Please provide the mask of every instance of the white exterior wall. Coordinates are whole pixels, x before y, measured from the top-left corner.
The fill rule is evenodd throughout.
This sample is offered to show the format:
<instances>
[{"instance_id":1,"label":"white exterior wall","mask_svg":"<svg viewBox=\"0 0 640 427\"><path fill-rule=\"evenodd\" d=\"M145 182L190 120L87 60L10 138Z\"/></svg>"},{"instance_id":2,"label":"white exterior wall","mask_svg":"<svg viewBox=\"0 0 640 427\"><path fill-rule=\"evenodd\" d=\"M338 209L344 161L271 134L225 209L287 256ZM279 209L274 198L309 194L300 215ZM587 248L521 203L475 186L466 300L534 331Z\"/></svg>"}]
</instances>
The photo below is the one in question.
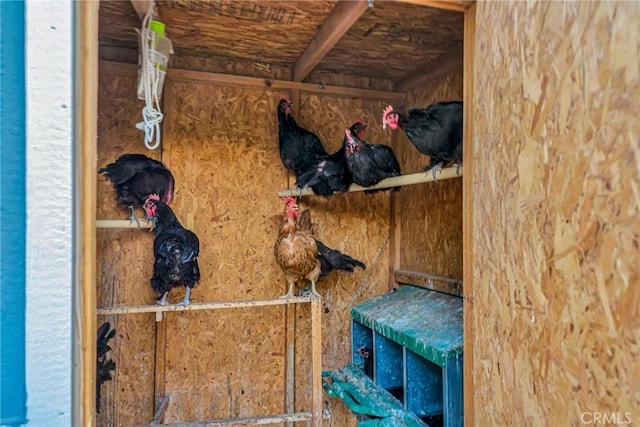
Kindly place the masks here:
<instances>
[{"instance_id":1,"label":"white exterior wall","mask_svg":"<svg viewBox=\"0 0 640 427\"><path fill-rule=\"evenodd\" d=\"M27 26L27 218L26 359L27 379L27 414L29 425L51 427L71 425L72 292L72 72L73 33L72 22L73 3L69 0L45 1L28 0L26 4Z\"/></svg>"}]
</instances>

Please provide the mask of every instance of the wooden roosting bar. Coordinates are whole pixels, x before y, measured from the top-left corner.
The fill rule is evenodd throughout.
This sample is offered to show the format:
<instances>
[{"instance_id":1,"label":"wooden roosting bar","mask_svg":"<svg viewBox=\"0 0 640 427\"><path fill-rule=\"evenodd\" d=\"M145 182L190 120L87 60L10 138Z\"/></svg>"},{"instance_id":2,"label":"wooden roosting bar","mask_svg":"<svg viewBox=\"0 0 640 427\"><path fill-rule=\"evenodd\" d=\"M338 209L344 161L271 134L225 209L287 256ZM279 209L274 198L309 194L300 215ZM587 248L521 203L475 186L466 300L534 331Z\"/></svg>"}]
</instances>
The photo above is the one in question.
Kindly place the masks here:
<instances>
[{"instance_id":1,"label":"wooden roosting bar","mask_svg":"<svg viewBox=\"0 0 640 427\"><path fill-rule=\"evenodd\" d=\"M314 426L321 426L323 417L322 408L322 384L321 379L322 371L321 348L322 337L321 332L321 299L314 297L296 297L284 298L273 299L221 302L192 303L186 306L170 305L165 306L157 305L111 307L97 308L97 315L119 315L139 313L155 313L157 322L162 320L165 313L175 312L260 307L307 303L311 304L311 358L312 398L311 412L281 414L253 417L242 417L202 421L160 424L164 426L196 426L205 425L209 426L247 424L270 424L286 422L311 421ZM165 396L159 404L150 426L160 425L158 421L162 420L171 396ZM293 378L290 374L287 378L287 391L294 390Z\"/></svg>"},{"instance_id":2,"label":"wooden roosting bar","mask_svg":"<svg viewBox=\"0 0 640 427\"><path fill-rule=\"evenodd\" d=\"M450 167L438 171L435 179L431 172L425 173L417 173L387 178L375 185L366 188L356 184L351 185L348 192L355 192L378 189L384 189L399 186L404 186L423 183L432 182L436 180L443 180L455 178L462 176L462 168ZM287 196L304 196L313 195L313 191L309 188L300 189L296 188L293 189L278 191L278 196L282 197Z\"/></svg>"}]
</instances>

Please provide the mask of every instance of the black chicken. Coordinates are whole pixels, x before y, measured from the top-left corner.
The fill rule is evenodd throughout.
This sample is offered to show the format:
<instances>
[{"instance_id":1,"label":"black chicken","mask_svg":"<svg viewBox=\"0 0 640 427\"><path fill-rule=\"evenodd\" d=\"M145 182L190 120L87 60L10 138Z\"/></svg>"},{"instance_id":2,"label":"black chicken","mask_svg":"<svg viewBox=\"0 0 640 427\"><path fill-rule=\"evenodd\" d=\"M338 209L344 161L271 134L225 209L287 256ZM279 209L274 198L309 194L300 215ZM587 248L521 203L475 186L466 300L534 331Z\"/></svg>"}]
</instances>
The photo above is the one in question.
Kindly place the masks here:
<instances>
[{"instance_id":1,"label":"black chicken","mask_svg":"<svg viewBox=\"0 0 640 427\"><path fill-rule=\"evenodd\" d=\"M98 414L100 411L101 389L101 385L105 382L112 379L111 373L115 368L115 362L107 357L106 353L112 348L108 345L109 340L116 334L115 328L110 331L110 322L105 322L97 329L97 363L96 386L96 410Z\"/></svg>"},{"instance_id":2,"label":"black chicken","mask_svg":"<svg viewBox=\"0 0 640 427\"><path fill-rule=\"evenodd\" d=\"M368 377L373 378L374 374L374 368L373 353L370 348L366 347L367 346L362 346L355 351L362 359L362 363L361 368Z\"/></svg>"},{"instance_id":3,"label":"black chicken","mask_svg":"<svg viewBox=\"0 0 640 427\"><path fill-rule=\"evenodd\" d=\"M200 281L200 272L198 263L199 247L199 238L191 231L186 229L182 226L169 206L161 201L157 195L151 195L143 206L148 216L153 219L155 232L154 247L155 262L151 284L154 290L160 294L156 302L160 305L168 305L167 298L169 291L174 287L185 286L185 297L178 305L187 306L190 301L191 289Z\"/></svg>"},{"instance_id":4,"label":"black chicken","mask_svg":"<svg viewBox=\"0 0 640 427\"><path fill-rule=\"evenodd\" d=\"M297 179L302 174L315 168L319 162L328 156L319 138L313 133L299 126L291 114L292 103L288 99L282 98L278 105L279 139L279 151L282 162L286 169L293 171Z\"/></svg>"},{"instance_id":5,"label":"black chicken","mask_svg":"<svg viewBox=\"0 0 640 427\"><path fill-rule=\"evenodd\" d=\"M353 182L363 187L369 187L374 185L386 178L397 176L401 174L399 163L391 147L383 144L371 144L361 139L358 135L362 134L358 129L358 125L365 129L367 126L362 123L356 123L355 128L355 132L351 129L346 130L343 144L345 148L345 156L347 164L353 178ZM398 191L400 187L394 187L393 191ZM367 190L369 193L381 190Z\"/></svg>"},{"instance_id":6,"label":"black chicken","mask_svg":"<svg viewBox=\"0 0 640 427\"><path fill-rule=\"evenodd\" d=\"M435 181L437 171L442 169L445 163L455 162L459 169L462 162L463 152L463 102L443 102L435 103L423 109L415 108L409 110L407 114L398 113L394 111L392 106L388 106L384 109L382 119L384 129L387 125L393 130L399 128L403 130L411 142L419 152L430 157L430 163L425 170L431 170Z\"/></svg>"},{"instance_id":7,"label":"black chicken","mask_svg":"<svg viewBox=\"0 0 640 427\"><path fill-rule=\"evenodd\" d=\"M348 191L353 179L348 167L345 155L345 145L342 143L340 149L320 160L316 167L300 176L297 181L297 186L301 188L310 187L315 194L326 197L331 196L334 192L343 193ZM362 139L366 127L363 122L357 121L350 128L352 132Z\"/></svg>"},{"instance_id":8,"label":"black chicken","mask_svg":"<svg viewBox=\"0 0 640 427\"><path fill-rule=\"evenodd\" d=\"M163 202L171 204L173 197L175 181L171 172L160 162L141 154L123 154L116 161L97 171L105 176L111 181L116 193L118 203L128 207L131 221L135 220L139 224L139 220L135 217L134 208L142 206L150 194L158 194Z\"/></svg>"}]
</instances>

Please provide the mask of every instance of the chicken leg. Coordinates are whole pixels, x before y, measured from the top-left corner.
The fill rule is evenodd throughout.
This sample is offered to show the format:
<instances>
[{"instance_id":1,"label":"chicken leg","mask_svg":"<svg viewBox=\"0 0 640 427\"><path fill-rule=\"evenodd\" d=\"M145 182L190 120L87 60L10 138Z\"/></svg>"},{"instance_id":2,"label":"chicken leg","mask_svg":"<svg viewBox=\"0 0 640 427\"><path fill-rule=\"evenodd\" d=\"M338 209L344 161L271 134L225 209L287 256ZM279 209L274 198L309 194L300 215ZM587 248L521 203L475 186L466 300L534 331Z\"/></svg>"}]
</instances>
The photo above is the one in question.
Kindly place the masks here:
<instances>
[{"instance_id":1,"label":"chicken leg","mask_svg":"<svg viewBox=\"0 0 640 427\"><path fill-rule=\"evenodd\" d=\"M296 283L295 281L290 283L288 293L278 298L283 299L287 299L294 297L293 288L295 283Z\"/></svg>"},{"instance_id":2,"label":"chicken leg","mask_svg":"<svg viewBox=\"0 0 640 427\"><path fill-rule=\"evenodd\" d=\"M321 298L321 295L317 292L315 284L315 281L311 281L309 285L303 290L303 295L307 297L316 298L314 297Z\"/></svg>"},{"instance_id":3,"label":"chicken leg","mask_svg":"<svg viewBox=\"0 0 640 427\"><path fill-rule=\"evenodd\" d=\"M136 217L135 214L133 206L129 205L128 208L129 213L130 215L129 217L130 223L134 221L137 223L138 228L140 228L140 223L139 218Z\"/></svg>"},{"instance_id":4,"label":"chicken leg","mask_svg":"<svg viewBox=\"0 0 640 427\"><path fill-rule=\"evenodd\" d=\"M156 299L156 304L163 306L167 306L168 304L167 300L168 292L165 292L160 298Z\"/></svg>"},{"instance_id":5,"label":"chicken leg","mask_svg":"<svg viewBox=\"0 0 640 427\"><path fill-rule=\"evenodd\" d=\"M190 298L191 288L187 287L186 286L184 299L180 302L175 305L178 306L188 306L190 303Z\"/></svg>"},{"instance_id":6,"label":"chicken leg","mask_svg":"<svg viewBox=\"0 0 640 427\"><path fill-rule=\"evenodd\" d=\"M433 176L434 180L434 182L437 182L437 177L436 173L441 170L442 170L444 163L445 162L441 162L434 164L430 164L427 170L427 172L431 172Z\"/></svg>"}]
</instances>

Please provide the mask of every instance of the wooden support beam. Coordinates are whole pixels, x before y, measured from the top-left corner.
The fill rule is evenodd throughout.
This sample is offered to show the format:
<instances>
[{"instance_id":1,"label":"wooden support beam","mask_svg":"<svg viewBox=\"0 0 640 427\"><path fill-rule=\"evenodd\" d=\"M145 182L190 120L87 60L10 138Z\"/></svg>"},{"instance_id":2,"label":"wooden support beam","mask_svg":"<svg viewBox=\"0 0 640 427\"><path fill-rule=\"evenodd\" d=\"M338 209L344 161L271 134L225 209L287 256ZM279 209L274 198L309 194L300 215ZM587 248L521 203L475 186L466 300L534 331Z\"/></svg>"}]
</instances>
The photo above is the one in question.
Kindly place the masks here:
<instances>
[{"instance_id":1,"label":"wooden support beam","mask_svg":"<svg viewBox=\"0 0 640 427\"><path fill-rule=\"evenodd\" d=\"M100 61L112 61L114 62L136 64L138 63L138 52L137 48L135 49L117 47L109 46L100 46L99 49Z\"/></svg>"},{"instance_id":2,"label":"wooden support beam","mask_svg":"<svg viewBox=\"0 0 640 427\"><path fill-rule=\"evenodd\" d=\"M452 0L395 0L395 1L423 6L460 12L464 12L469 3L468 1Z\"/></svg>"},{"instance_id":3,"label":"wooden support beam","mask_svg":"<svg viewBox=\"0 0 640 427\"><path fill-rule=\"evenodd\" d=\"M463 383L464 397L464 426L475 426L474 399L474 344L477 336L483 336L476 331L474 312L474 264L474 197L478 197L474 193L474 154L483 148L475 141L474 126L474 70L476 6L474 2L466 11L464 17L464 64L463 87L463 144L464 148L463 157L463 163L468 170L463 180L463 278L465 285L463 291L463 304L464 322L463 326L464 340Z\"/></svg>"},{"instance_id":4,"label":"wooden support beam","mask_svg":"<svg viewBox=\"0 0 640 427\"><path fill-rule=\"evenodd\" d=\"M170 305L165 306L157 305L133 306L105 307L97 309L97 314L101 315L110 314L128 314L139 313L191 311L220 309L268 306L282 305L302 303L307 303L311 301L311 297L291 297L289 298L278 298L259 300L252 300L221 302L214 302L192 303L186 306Z\"/></svg>"},{"instance_id":5,"label":"wooden support beam","mask_svg":"<svg viewBox=\"0 0 640 427\"><path fill-rule=\"evenodd\" d=\"M311 425L313 427L322 427L322 415L323 403L322 394L323 390L322 383L322 338L321 334L322 328L321 320L322 308L322 299L318 297L311 297L311 347L312 353L311 357L312 373L312 413L313 415Z\"/></svg>"},{"instance_id":6,"label":"wooden support beam","mask_svg":"<svg viewBox=\"0 0 640 427\"><path fill-rule=\"evenodd\" d=\"M395 270L393 273L393 280L398 283L416 286L424 288L462 297L463 293L463 284L462 280L458 279L419 272L407 270Z\"/></svg>"},{"instance_id":7,"label":"wooden support beam","mask_svg":"<svg viewBox=\"0 0 640 427\"><path fill-rule=\"evenodd\" d=\"M405 76L402 81L397 83L394 87L394 91L401 92L406 92L416 87L429 83L434 84L440 80L454 73L463 71L463 50L462 46L456 46L451 49L443 53L437 58L429 63L425 64L419 68Z\"/></svg>"},{"instance_id":8,"label":"wooden support beam","mask_svg":"<svg viewBox=\"0 0 640 427\"><path fill-rule=\"evenodd\" d=\"M96 209L97 169L98 65L98 42L99 2L81 1L73 3L75 15L74 22L75 37L74 90L74 164L73 209L76 220L74 224L72 314L72 395L71 424L79 426L95 426L96 394L96 231L95 223Z\"/></svg>"},{"instance_id":9,"label":"wooden support beam","mask_svg":"<svg viewBox=\"0 0 640 427\"><path fill-rule=\"evenodd\" d=\"M137 229L137 228L144 229L150 229L153 224L145 219L140 219L140 225L133 221L127 219L119 220L110 220L104 219L102 220L96 220L96 228L130 228Z\"/></svg>"},{"instance_id":10,"label":"wooden support beam","mask_svg":"<svg viewBox=\"0 0 640 427\"><path fill-rule=\"evenodd\" d=\"M158 406L153 418L150 424L149 425L150 427L158 425L164 416L165 413L170 399L170 396L164 396L164 397Z\"/></svg>"},{"instance_id":11,"label":"wooden support beam","mask_svg":"<svg viewBox=\"0 0 640 427\"><path fill-rule=\"evenodd\" d=\"M401 267L401 251L402 240L401 236L402 226L402 192L391 192L390 203L390 230L391 234L390 239L390 252L389 256L390 260L389 265L389 282L388 289L390 291L396 288L396 284L393 278L393 272ZM392 137L392 147L396 147L398 146L401 133L399 132L393 132Z\"/></svg>"},{"instance_id":12,"label":"wooden support beam","mask_svg":"<svg viewBox=\"0 0 640 427\"><path fill-rule=\"evenodd\" d=\"M149 5L151 2L151 0L130 0L133 7L136 12L136 13L140 20L142 22L148 11ZM157 14L157 6L154 5L156 14Z\"/></svg>"},{"instance_id":13,"label":"wooden support beam","mask_svg":"<svg viewBox=\"0 0 640 427\"><path fill-rule=\"evenodd\" d=\"M435 181L431 172L419 172L412 174L397 176L385 179L373 186L369 187L363 187L356 184L351 185L348 192L355 192L376 189L380 189L424 183ZM458 178L463 175L463 167L461 166L458 174L457 167L444 168L436 173L438 181L446 179ZM311 188L298 189L298 187L286 190L282 190L277 193L279 197L290 196L294 197L310 195L314 194Z\"/></svg>"},{"instance_id":14,"label":"wooden support beam","mask_svg":"<svg viewBox=\"0 0 640 427\"><path fill-rule=\"evenodd\" d=\"M361 100L382 100L386 102L401 102L404 98L404 94L397 92L373 90L336 86L331 86L282 80L269 79L217 73L213 73L181 69L169 68L167 72L167 78L173 81L184 82L217 84L231 86L279 90L295 89L305 92ZM124 75L131 76L137 74L137 65L105 61L100 61L100 71L114 75Z\"/></svg>"},{"instance_id":15,"label":"wooden support beam","mask_svg":"<svg viewBox=\"0 0 640 427\"><path fill-rule=\"evenodd\" d=\"M296 319L296 304L285 306L285 393L285 409L286 413L293 413L295 410L295 341ZM294 422L288 421L287 426L292 427Z\"/></svg>"},{"instance_id":16,"label":"wooden support beam","mask_svg":"<svg viewBox=\"0 0 640 427\"><path fill-rule=\"evenodd\" d=\"M368 0L344 1L338 3L327 17L307 48L299 58L294 67L293 80L299 82L303 81L337 43L350 28L360 17L368 7Z\"/></svg>"},{"instance_id":17,"label":"wooden support beam","mask_svg":"<svg viewBox=\"0 0 640 427\"><path fill-rule=\"evenodd\" d=\"M302 413L270 415L264 416L245 417L222 419L208 420L188 422L182 422L162 424L155 424L159 427L205 427L226 426L249 425L257 425L280 424L287 422L298 422L312 420L312 414L307 412L300 412ZM137 427L149 427L147 426L134 426Z\"/></svg>"}]
</instances>

